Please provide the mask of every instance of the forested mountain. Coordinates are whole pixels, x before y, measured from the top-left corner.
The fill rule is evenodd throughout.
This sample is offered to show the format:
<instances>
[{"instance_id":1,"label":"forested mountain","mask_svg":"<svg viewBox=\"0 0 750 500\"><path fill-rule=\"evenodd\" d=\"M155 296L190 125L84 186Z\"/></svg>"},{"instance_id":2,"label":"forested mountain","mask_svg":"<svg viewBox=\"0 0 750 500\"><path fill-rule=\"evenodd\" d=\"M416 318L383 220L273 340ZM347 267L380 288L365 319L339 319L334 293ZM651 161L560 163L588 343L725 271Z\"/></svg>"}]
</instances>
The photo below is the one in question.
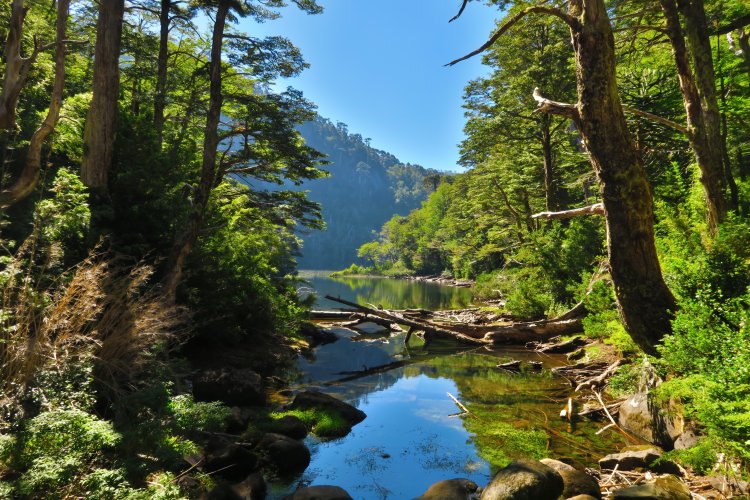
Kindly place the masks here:
<instances>
[{"instance_id":1,"label":"forested mountain","mask_svg":"<svg viewBox=\"0 0 750 500\"><path fill-rule=\"evenodd\" d=\"M437 171L410 164L403 164L392 154L371 147L368 139L363 139L360 134L349 133L346 125L340 122L335 124L324 118L318 117L298 127L302 136L311 147L325 154L330 163L323 168L330 173L330 177L307 181L300 185L298 189L309 190L309 199L321 204L323 216L326 226L324 231L307 231L302 235L303 243L299 266L304 269L339 269L357 260L357 248L373 237L373 233L387 220L395 214L405 215L418 206L434 188L439 175Z\"/></svg>"}]
</instances>

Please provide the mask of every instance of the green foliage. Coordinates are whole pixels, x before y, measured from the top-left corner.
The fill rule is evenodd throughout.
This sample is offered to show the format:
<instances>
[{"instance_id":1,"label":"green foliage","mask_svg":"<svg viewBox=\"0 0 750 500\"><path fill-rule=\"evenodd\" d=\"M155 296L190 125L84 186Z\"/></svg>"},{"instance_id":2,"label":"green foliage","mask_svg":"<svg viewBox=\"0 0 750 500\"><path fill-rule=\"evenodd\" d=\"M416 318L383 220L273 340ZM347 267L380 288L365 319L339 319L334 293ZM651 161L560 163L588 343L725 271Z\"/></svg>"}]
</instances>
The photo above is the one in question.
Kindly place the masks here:
<instances>
[{"instance_id":1,"label":"green foliage","mask_svg":"<svg viewBox=\"0 0 750 500\"><path fill-rule=\"evenodd\" d=\"M271 413L271 418L277 420L285 416L290 415L299 418L305 425L309 431L320 437L338 437L347 434L351 428L348 422L336 411L319 408L301 410L300 409ZM273 429L273 423L271 423L269 428Z\"/></svg>"},{"instance_id":2,"label":"green foliage","mask_svg":"<svg viewBox=\"0 0 750 500\"><path fill-rule=\"evenodd\" d=\"M226 426L226 421L231 414L231 410L226 406L218 402L195 402L191 396L182 394L171 398L168 407L172 413L176 428L179 432L200 431L222 431Z\"/></svg>"},{"instance_id":3,"label":"green foliage","mask_svg":"<svg viewBox=\"0 0 750 500\"><path fill-rule=\"evenodd\" d=\"M372 274L373 270L372 268L356 265L358 264L351 264L348 268L338 271L336 271L330 274L330 277L357 276L364 276Z\"/></svg>"}]
</instances>

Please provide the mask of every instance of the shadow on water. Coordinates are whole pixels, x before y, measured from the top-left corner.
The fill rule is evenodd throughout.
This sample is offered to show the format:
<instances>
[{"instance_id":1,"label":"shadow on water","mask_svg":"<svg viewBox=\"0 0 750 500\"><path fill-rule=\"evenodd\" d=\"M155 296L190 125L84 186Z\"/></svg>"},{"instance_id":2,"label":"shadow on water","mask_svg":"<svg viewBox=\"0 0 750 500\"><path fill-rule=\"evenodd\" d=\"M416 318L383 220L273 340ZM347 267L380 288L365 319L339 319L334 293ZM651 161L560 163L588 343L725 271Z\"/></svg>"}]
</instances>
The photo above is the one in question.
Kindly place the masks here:
<instances>
[{"instance_id":1,"label":"shadow on water","mask_svg":"<svg viewBox=\"0 0 750 500\"><path fill-rule=\"evenodd\" d=\"M554 377L548 369L563 363L564 358L539 354L525 349L493 349L461 346L445 341L433 341L427 349L413 336L409 346L404 346L404 334L389 336L360 335L344 328L335 328L340 341L317 348L309 357L299 359L299 389L318 389L350 402L365 412L368 417L346 437L327 441L312 437L306 439L313 455L310 467L291 483L272 485L269 498L280 498L300 485L331 484L343 487L355 498L409 499L420 495L434 482L455 477L466 477L481 485L487 484L493 471L515 458L568 458L582 465L591 465L604 454L623 446L618 434L608 432L594 436L602 424L581 423L573 430L557 416L572 390L566 380ZM498 364L511 359L543 362L544 368L541 372L508 373L497 368ZM371 375L351 378L350 374L395 362L404 361L394 369ZM458 398L471 412L464 415L447 393ZM417 307L423 304L409 304L401 307Z\"/></svg>"}]
</instances>

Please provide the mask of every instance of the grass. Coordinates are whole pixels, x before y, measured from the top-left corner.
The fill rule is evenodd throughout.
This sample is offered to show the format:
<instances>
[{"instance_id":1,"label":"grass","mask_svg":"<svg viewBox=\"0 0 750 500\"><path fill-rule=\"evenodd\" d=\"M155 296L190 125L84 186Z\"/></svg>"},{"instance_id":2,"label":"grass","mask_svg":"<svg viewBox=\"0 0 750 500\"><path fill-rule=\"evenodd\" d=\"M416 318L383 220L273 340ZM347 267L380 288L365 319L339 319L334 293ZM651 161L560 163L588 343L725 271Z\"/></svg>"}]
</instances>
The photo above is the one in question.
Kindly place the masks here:
<instances>
[{"instance_id":1,"label":"grass","mask_svg":"<svg viewBox=\"0 0 750 500\"><path fill-rule=\"evenodd\" d=\"M299 409L282 412L275 412L270 415L272 420L277 420L290 415L299 419L304 423L308 430L319 437L341 437L347 434L351 430L351 426L338 412L314 408L312 409Z\"/></svg>"}]
</instances>

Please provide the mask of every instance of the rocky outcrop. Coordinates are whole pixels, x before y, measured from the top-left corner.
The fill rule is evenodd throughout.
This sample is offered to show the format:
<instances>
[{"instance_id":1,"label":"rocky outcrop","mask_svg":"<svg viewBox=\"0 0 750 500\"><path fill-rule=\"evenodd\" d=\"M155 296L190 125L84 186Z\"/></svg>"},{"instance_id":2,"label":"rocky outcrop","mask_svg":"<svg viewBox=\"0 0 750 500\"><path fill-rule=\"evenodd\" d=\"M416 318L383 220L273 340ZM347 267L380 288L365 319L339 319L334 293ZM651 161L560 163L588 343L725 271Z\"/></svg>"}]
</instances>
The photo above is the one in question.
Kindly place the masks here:
<instances>
[{"instance_id":1,"label":"rocky outcrop","mask_svg":"<svg viewBox=\"0 0 750 500\"><path fill-rule=\"evenodd\" d=\"M580 495L587 495L597 499L602 499L601 491L598 483L595 478L583 471L577 469L572 466L556 460L548 459L543 459L540 462L558 472L563 479L564 487L562 495L564 499Z\"/></svg>"},{"instance_id":2,"label":"rocky outcrop","mask_svg":"<svg viewBox=\"0 0 750 500\"><path fill-rule=\"evenodd\" d=\"M265 393L261 376L257 373L249 369L221 368L222 369L200 371L193 378L193 394L196 401L221 401L229 405L238 406L244 406L261 405L265 403Z\"/></svg>"},{"instance_id":3,"label":"rocky outcrop","mask_svg":"<svg viewBox=\"0 0 750 500\"><path fill-rule=\"evenodd\" d=\"M645 498L659 500L691 500L692 496L687 486L674 476L670 475L665 475L653 479L640 484L621 489L614 491L610 497L611 499L620 500L643 499Z\"/></svg>"},{"instance_id":4,"label":"rocky outcrop","mask_svg":"<svg viewBox=\"0 0 750 500\"><path fill-rule=\"evenodd\" d=\"M335 486L320 485L322 486L312 486L300 489L285 498L285 500L352 500L352 497L342 488Z\"/></svg>"},{"instance_id":5,"label":"rocky outcrop","mask_svg":"<svg viewBox=\"0 0 750 500\"><path fill-rule=\"evenodd\" d=\"M420 496L416 500L468 500L473 497L473 493L477 491L478 485L470 480L461 478L445 480L433 484Z\"/></svg>"},{"instance_id":6,"label":"rocky outcrop","mask_svg":"<svg viewBox=\"0 0 750 500\"><path fill-rule=\"evenodd\" d=\"M244 481L234 484L220 484L212 489L201 498L204 500L261 500L265 499L267 491L267 487L262 475L258 472L247 477Z\"/></svg>"},{"instance_id":7,"label":"rocky outcrop","mask_svg":"<svg viewBox=\"0 0 750 500\"><path fill-rule=\"evenodd\" d=\"M271 467L282 476L290 475L304 471L308 467L311 457L310 452L306 446L301 442L280 434L268 433L263 436L255 449L263 456L266 465Z\"/></svg>"},{"instance_id":8,"label":"rocky outcrop","mask_svg":"<svg viewBox=\"0 0 750 500\"><path fill-rule=\"evenodd\" d=\"M673 444L683 431L683 419L669 415L673 413L667 405L663 407L656 403L648 392L640 392L633 395L620 406L618 416L619 425L633 434L647 441L658 445L665 449L669 450L673 448Z\"/></svg>"},{"instance_id":9,"label":"rocky outcrop","mask_svg":"<svg viewBox=\"0 0 750 500\"><path fill-rule=\"evenodd\" d=\"M523 460L516 460L500 471L494 476L490 483L482 492L481 500L555 500L563 493L564 483L560 474L553 469L537 461Z\"/></svg>"}]
</instances>

